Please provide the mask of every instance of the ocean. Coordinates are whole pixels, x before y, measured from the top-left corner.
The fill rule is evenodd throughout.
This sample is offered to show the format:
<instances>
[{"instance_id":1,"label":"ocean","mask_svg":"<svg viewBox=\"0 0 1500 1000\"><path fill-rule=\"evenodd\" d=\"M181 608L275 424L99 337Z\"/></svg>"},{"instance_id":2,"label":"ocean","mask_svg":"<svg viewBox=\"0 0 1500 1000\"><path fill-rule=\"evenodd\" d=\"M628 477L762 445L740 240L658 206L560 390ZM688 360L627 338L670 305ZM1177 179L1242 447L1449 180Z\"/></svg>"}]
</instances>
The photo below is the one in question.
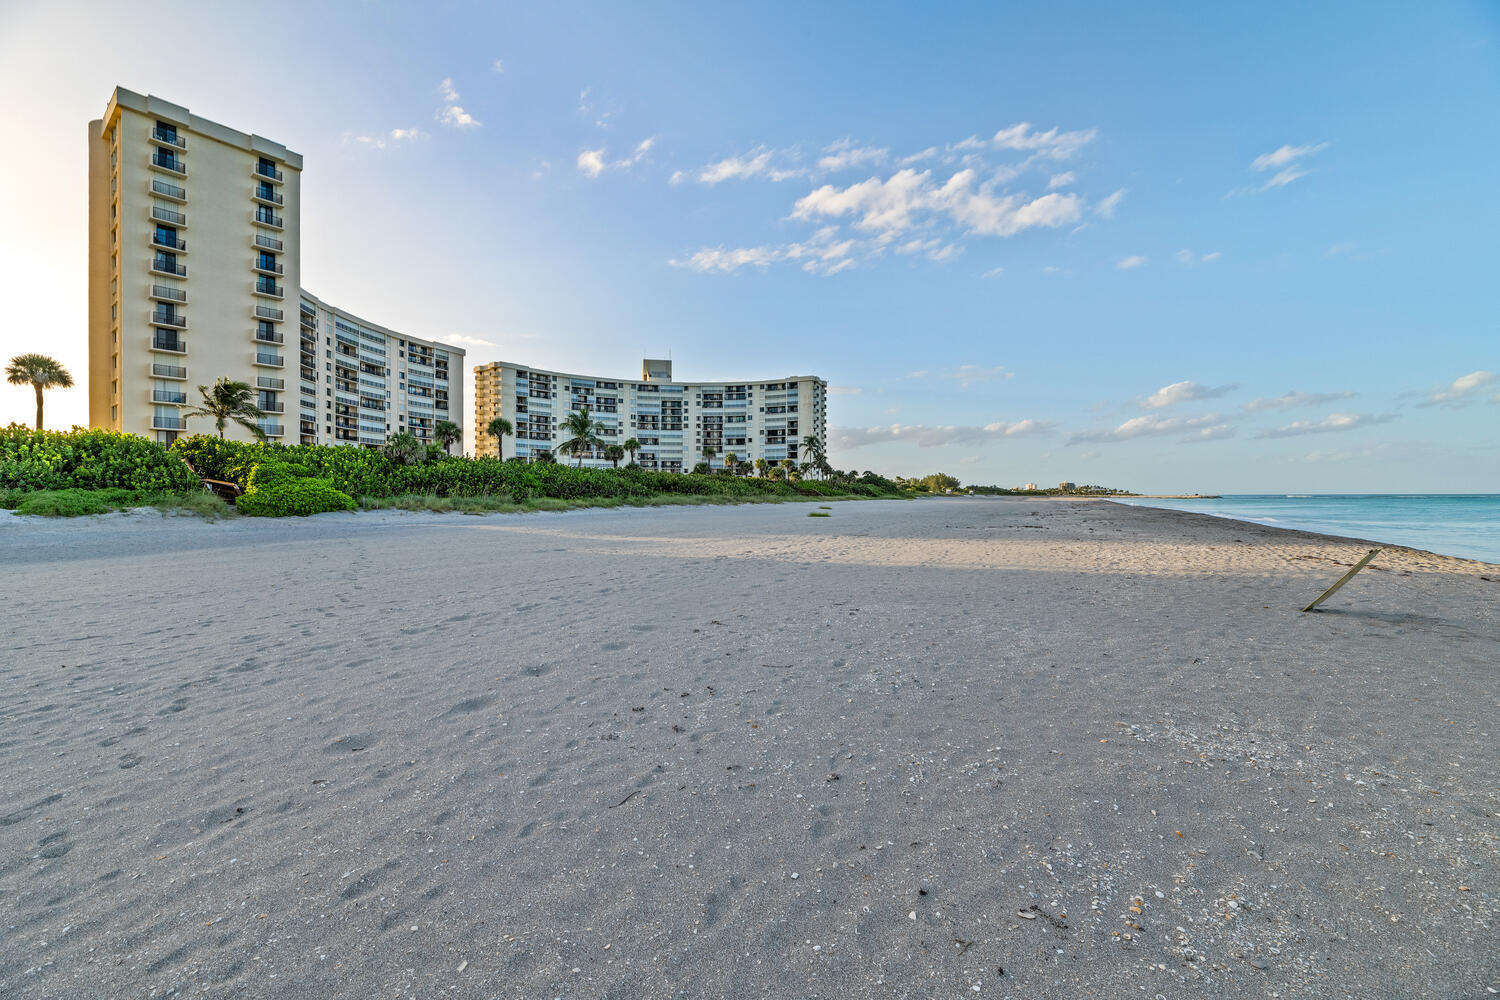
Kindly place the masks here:
<instances>
[{"instance_id":1,"label":"ocean","mask_svg":"<svg viewBox=\"0 0 1500 1000\"><path fill-rule=\"evenodd\" d=\"M1219 499L1186 499L1114 498L1125 503L1198 512L1278 527L1398 544L1452 556L1500 563L1500 495L1274 495L1227 495Z\"/></svg>"}]
</instances>

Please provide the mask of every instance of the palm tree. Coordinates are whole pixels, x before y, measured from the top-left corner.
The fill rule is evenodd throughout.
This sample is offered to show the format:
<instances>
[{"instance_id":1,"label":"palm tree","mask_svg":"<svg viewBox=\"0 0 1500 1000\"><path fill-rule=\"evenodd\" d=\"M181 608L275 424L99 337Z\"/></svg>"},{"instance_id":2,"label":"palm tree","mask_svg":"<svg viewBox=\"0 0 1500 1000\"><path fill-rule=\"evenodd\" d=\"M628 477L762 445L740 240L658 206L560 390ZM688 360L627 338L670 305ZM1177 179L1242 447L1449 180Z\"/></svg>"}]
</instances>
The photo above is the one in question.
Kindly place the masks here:
<instances>
[{"instance_id":1,"label":"palm tree","mask_svg":"<svg viewBox=\"0 0 1500 1000\"><path fill-rule=\"evenodd\" d=\"M426 458L426 448L414 434L409 431L404 431L389 438L383 449L384 454L394 462L406 466L417 464Z\"/></svg>"},{"instance_id":2,"label":"palm tree","mask_svg":"<svg viewBox=\"0 0 1500 1000\"><path fill-rule=\"evenodd\" d=\"M612 462L614 468L618 469L620 460L625 457L626 452L624 447L618 444L610 444L603 449L603 458Z\"/></svg>"},{"instance_id":3,"label":"palm tree","mask_svg":"<svg viewBox=\"0 0 1500 1000\"><path fill-rule=\"evenodd\" d=\"M434 439L447 455L451 445L462 440L462 430L455 422L440 419L434 426L433 433Z\"/></svg>"},{"instance_id":4,"label":"palm tree","mask_svg":"<svg viewBox=\"0 0 1500 1000\"><path fill-rule=\"evenodd\" d=\"M766 459L762 458L757 458L753 464L758 475L764 477L768 466Z\"/></svg>"},{"instance_id":5,"label":"palm tree","mask_svg":"<svg viewBox=\"0 0 1500 1000\"><path fill-rule=\"evenodd\" d=\"M724 456L724 463L726 470L737 473L738 471L739 459L736 453L732 452L726 452Z\"/></svg>"},{"instance_id":6,"label":"palm tree","mask_svg":"<svg viewBox=\"0 0 1500 1000\"><path fill-rule=\"evenodd\" d=\"M559 445L558 451L576 456L576 467L580 467L584 453L602 444L597 435L602 426L594 419L586 405L581 410L572 413L563 421L562 429L572 436Z\"/></svg>"},{"instance_id":7,"label":"palm tree","mask_svg":"<svg viewBox=\"0 0 1500 1000\"><path fill-rule=\"evenodd\" d=\"M631 464L634 464L636 460L635 455L642 447L640 443L636 438L633 437L626 440L621 447L629 454Z\"/></svg>"},{"instance_id":8,"label":"palm tree","mask_svg":"<svg viewBox=\"0 0 1500 1000\"><path fill-rule=\"evenodd\" d=\"M222 377L217 380L212 388L203 385L197 386L204 401L202 405L183 411L183 418L202 416L213 418L219 437L223 440L226 422L232 421L249 431L259 440L264 440L267 436L256 421L268 415L254 404L255 390L247 383Z\"/></svg>"},{"instance_id":9,"label":"palm tree","mask_svg":"<svg viewBox=\"0 0 1500 1000\"><path fill-rule=\"evenodd\" d=\"M497 456L503 461L503 437L513 434L514 428L510 421L500 417L496 417L489 422L486 429L489 434L497 439Z\"/></svg>"},{"instance_id":10,"label":"palm tree","mask_svg":"<svg viewBox=\"0 0 1500 1000\"><path fill-rule=\"evenodd\" d=\"M792 459L788 458L780 461L779 465L783 471L783 476L790 481L796 464Z\"/></svg>"},{"instance_id":11,"label":"palm tree","mask_svg":"<svg viewBox=\"0 0 1500 1000\"><path fill-rule=\"evenodd\" d=\"M36 429L41 431L43 424L43 390L54 387L71 388L74 384L72 376L60 362L41 354L22 354L12 358L6 369L7 382L16 385L31 384L35 390L36 406Z\"/></svg>"},{"instance_id":12,"label":"palm tree","mask_svg":"<svg viewBox=\"0 0 1500 1000\"><path fill-rule=\"evenodd\" d=\"M709 445L703 447L701 450L702 459L712 467L712 461L718 454L716 447Z\"/></svg>"}]
</instances>

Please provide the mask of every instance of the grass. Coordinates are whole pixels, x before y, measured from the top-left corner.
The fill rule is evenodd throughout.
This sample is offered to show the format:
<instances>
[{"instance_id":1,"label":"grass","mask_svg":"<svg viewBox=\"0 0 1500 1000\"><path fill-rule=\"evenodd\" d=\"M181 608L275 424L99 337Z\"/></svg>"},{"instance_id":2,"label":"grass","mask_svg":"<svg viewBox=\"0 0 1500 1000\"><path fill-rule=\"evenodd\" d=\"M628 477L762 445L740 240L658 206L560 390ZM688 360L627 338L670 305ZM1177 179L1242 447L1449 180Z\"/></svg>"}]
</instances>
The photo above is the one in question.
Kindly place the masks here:
<instances>
[{"instance_id":1,"label":"grass","mask_svg":"<svg viewBox=\"0 0 1500 1000\"><path fill-rule=\"evenodd\" d=\"M800 502L820 498L771 496L757 497L729 497L706 495L665 494L630 498L602 497L563 499L538 497L517 503L506 495L478 497L444 497L420 494L409 494L390 498L359 497L360 508L372 510L388 509L470 514L521 513L599 508L682 506L695 505L719 505Z\"/></svg>"},{"instance_id":2,"label":"grass","mask_svg":"<svg viewBox=\"0 0 1500 1000\"><path fill-rule=\"evenodd\" d=\"M808 513L808 517L822 517L824 518L832 516L830 513L823 511L812 511Z\"/></svg>"},{"instance_id":3,"label":"grass","mask_svg":"<svg viewBox=\"0 0 1500 1000\"><path fill-rule=\"evenodd\" d=\"M104 514L113 511L154 507L164 513L196 515L210 521L232 515L232 508L221 499L205 491L182 494L134 491L116 488L93 490L72 488L59 490L0 490L0 509L14 509L18 514L51 517L72 517Z\"/></svg>"}]
</instances>

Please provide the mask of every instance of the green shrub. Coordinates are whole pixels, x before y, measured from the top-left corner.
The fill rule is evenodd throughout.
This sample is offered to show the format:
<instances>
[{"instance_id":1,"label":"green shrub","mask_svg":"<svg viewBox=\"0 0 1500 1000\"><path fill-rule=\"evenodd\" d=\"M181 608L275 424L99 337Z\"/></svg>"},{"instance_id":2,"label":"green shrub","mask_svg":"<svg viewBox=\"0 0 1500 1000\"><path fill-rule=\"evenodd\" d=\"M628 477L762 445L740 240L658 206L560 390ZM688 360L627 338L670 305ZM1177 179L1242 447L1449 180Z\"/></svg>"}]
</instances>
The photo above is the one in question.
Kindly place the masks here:
<instances>
[{"instance_id":1,"label":"green shrub","mask_svg":"<svg viewBox=\"0 0 1500 1000\"><path fill-rule=\"evenodd\" d=\"M352 497L336 489L328 480L312 476L304 465L266 459L253 467L247 479L246 493L237 500L237 507L242 514L253 516L305 516L318 513L353 510L357 506Z\"/></svg>"},{"instance_id":2,"label":"green shrub","mask_svg":"<svg viewBox=\"0 0 1500 1000\"><path fill-rule=\"evenodd\" d=\"M200 488L200 482L184 462L161 445L136 435L74 427L70 432L37 431L16 423L0 429L0 487L27 490L51 490L119 488L132 491L178 493Z\"/></svg>"}]
</instances>

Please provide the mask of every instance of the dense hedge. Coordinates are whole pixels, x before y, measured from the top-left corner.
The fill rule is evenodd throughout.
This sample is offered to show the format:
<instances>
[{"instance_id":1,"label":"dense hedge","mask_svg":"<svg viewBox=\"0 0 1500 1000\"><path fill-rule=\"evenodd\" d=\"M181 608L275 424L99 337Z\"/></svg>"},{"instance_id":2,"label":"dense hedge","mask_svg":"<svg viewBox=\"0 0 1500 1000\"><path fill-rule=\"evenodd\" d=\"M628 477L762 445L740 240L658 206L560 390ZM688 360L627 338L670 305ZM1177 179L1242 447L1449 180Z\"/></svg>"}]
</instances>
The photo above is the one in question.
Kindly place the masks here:
<instances>
[{"instance_id":1,"label":"dense hedge","mask_svg":"<svg viewBox=\"0 0 1500 1000\"><path fill-rule=\"evenodd\" d=\"M326 479L312 476L306 466L267 459L257 464L248 475L245 494L238 499L236 506L241 513L252 516L305 516L324 512L353 510L357 506L352 497L338 490Z\"/></svg>"},{"instance_id":2,"label":"dense hedge","mask_svg":"<svg viewBox=\"0 0 1500 1000\"><path fill-rule=\"evenodd\" d=\"M94 490L116 488L135 491L181 493L202 488L200 482L180 456L151 441L135 435L76 427L70 432L38 431L16 423L0 429L0 489L57 490L76 488Z\"/></svg>"},{"instance_id":3,"label":"dense hedge","mask_svg":"<svg viewBox=\"0 0 1500 1000\"><path fill-rule=\"evenodd\" d=\"M796 484L762 479L660 472L635 469L581 469L559 464L448 457L408 466L391 461L380 451L348 447L240 443L201 435L179 439L173 448L205 476L246 484L255 465L267 459L296 463L350 496L390 497L408 494L428 494L443 497L509 496L518 503L533 498L647 497L664 493L730 497L868 495L885 495L860 489L805 482Z\"/></svg>"}]
</instances>

